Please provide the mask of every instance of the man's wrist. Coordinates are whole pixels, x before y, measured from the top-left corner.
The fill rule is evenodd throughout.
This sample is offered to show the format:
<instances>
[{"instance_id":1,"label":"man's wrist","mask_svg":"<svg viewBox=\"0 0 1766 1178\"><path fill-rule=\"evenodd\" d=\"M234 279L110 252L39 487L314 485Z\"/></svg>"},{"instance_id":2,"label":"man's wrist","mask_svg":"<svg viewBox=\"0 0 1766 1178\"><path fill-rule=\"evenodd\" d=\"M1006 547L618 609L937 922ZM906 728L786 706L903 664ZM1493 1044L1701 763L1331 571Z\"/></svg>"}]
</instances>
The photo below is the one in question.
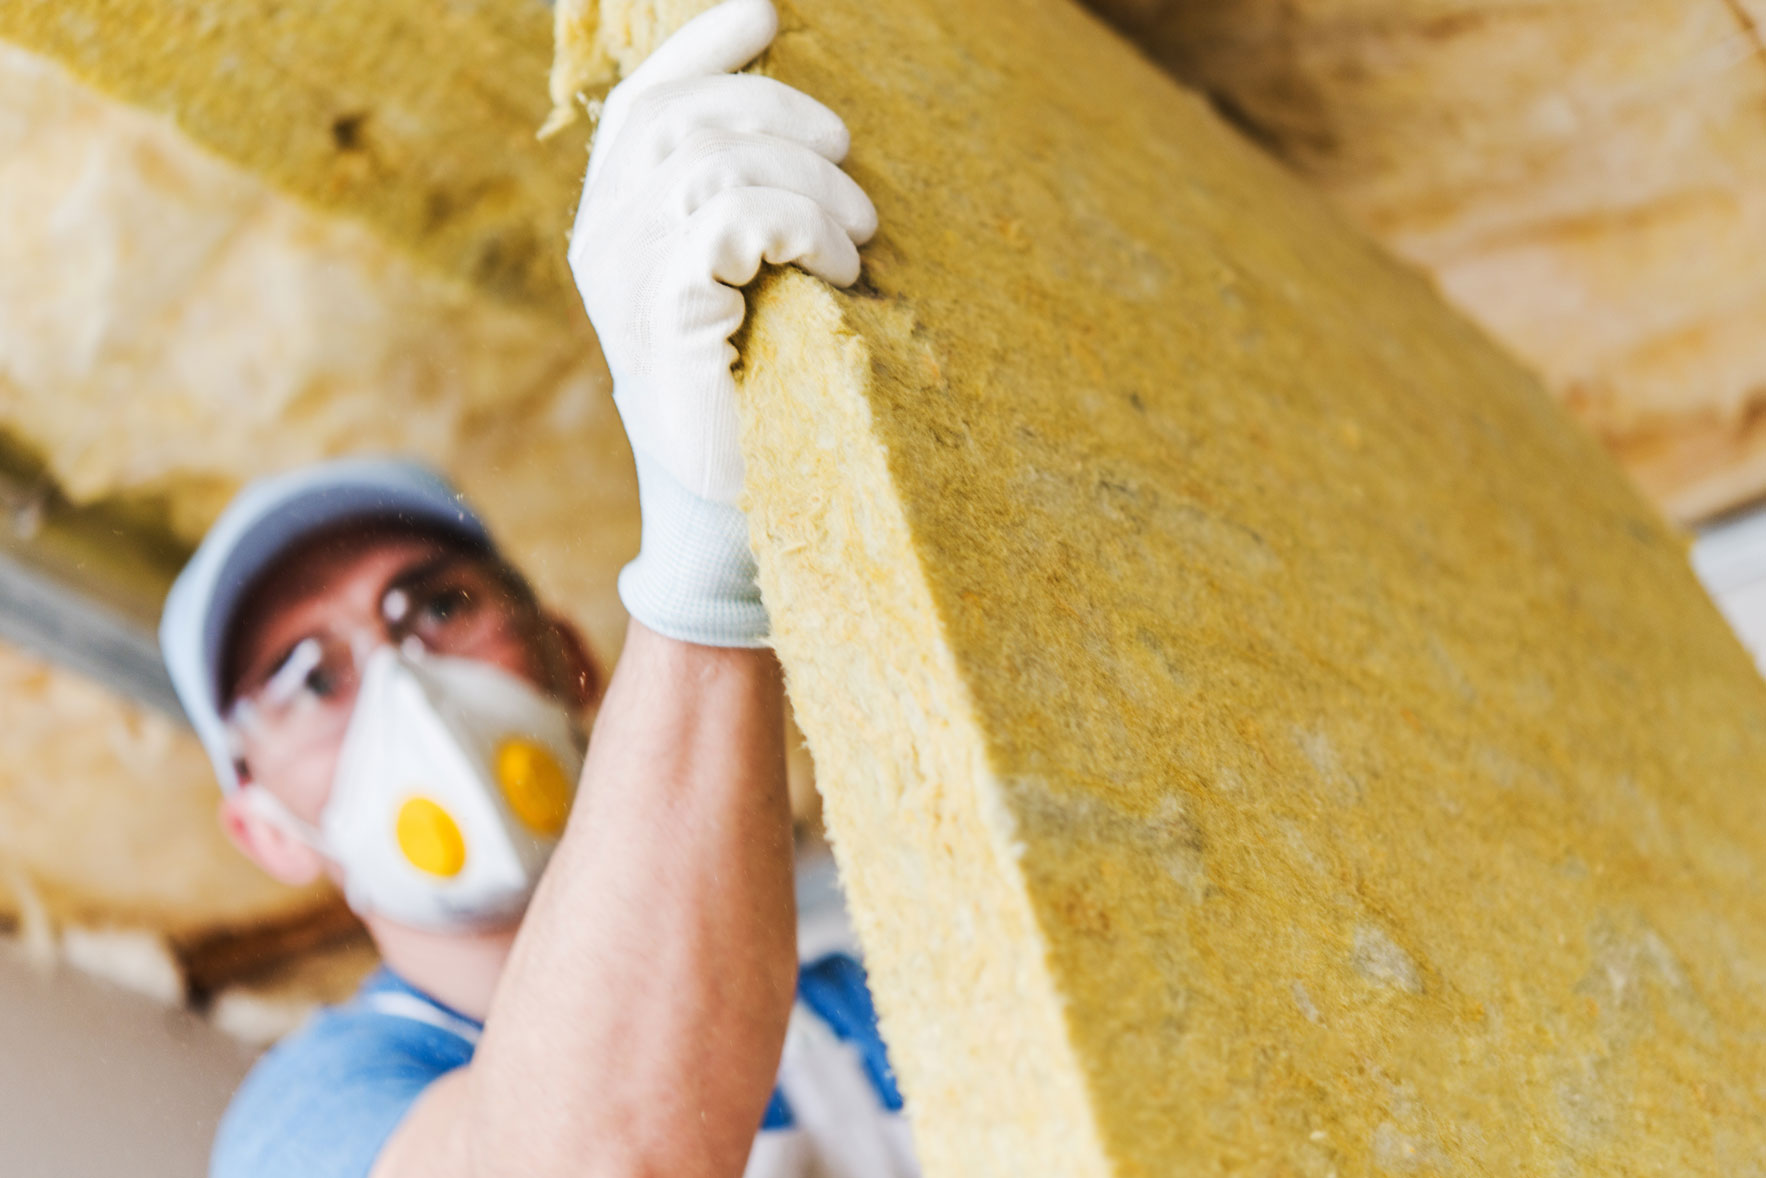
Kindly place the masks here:
<instances>
[{"instance_id":1,"label":"man's wrist","mask_svg":"<svg viewBox=\"0 0 1766 1178\"><path fill-rule=\"evenodd\" d=\"M651 630L677 640L709 646L755 648L767 646L768 622L756 580L756 566L749 544L746 518L737 507L701 499L685 489L656 461L639 452L635 453L643 527L640 554L621 571L618 582L620 596L629 613Z\"/></svg>"}]
</instances>

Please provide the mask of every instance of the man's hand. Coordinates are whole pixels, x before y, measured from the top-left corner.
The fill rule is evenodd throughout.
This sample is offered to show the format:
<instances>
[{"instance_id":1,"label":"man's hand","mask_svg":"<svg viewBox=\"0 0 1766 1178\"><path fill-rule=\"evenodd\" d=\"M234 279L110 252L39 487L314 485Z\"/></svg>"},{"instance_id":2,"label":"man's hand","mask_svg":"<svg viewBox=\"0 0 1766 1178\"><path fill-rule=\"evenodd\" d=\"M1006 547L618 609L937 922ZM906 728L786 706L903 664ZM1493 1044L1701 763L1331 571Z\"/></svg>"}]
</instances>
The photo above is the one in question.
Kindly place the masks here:
<instances>
[{"instance_id":1,"label":"man's hand","mask_svg":"<svg viewBox=\"0 0 1766 1178\"><path fill-rule=\"evenodd\" d=\"M857 249L876 230L876 211L859 186L838 167L850 142L840 117L810 97L767 77L732 74L768 47L778 26L771 0L728 0L683 27L609 95L603 110L569 251L570 264L614 379L614 396L637 461L643 522L642 552L620 577L620 594L631 614L661 634L706 645L759 646L766 632L744 520L735 506L743 482L729 336L741 325L746 307L740 290L765 263L795 264L839 286L855 281L861 269Z\"/></svg>"}]
</instances>

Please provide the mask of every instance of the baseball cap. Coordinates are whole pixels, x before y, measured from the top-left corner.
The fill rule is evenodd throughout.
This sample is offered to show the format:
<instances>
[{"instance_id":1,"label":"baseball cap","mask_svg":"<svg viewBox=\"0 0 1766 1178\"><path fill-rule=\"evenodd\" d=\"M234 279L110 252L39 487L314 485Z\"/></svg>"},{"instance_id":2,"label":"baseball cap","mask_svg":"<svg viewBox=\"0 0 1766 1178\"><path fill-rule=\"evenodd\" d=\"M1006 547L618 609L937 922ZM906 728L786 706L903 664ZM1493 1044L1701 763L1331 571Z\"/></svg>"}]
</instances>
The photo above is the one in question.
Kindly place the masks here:
<instances>
[{"instance_id":1,"label":"baseball cap","mask_svg":"<svg viewBox=\"0 0 1766 1178\"><path fill-rule=\"evenodd\" d=\"M452 532L476 544L493 547L489 531L453 486L433 470L412 461L377 457L354 457L323 462L249 483L228 505L173 584L159 622L161 651L171 680L191 724L209 756L224 791L239 787L220 707L225 642L235 614L256 578L299 541L325 528L351 520L396 520Z\"/></svg>"}]
</instances>

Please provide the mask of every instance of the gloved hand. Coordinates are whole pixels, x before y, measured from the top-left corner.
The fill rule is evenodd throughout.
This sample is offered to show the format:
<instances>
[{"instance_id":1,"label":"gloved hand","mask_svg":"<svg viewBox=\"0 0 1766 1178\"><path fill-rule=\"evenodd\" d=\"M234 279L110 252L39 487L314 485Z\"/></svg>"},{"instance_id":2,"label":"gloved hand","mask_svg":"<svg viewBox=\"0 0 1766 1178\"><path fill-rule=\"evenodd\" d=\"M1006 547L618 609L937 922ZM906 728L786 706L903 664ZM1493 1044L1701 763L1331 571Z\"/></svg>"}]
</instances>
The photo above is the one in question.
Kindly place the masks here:
<instances>
[{"instance_id":1,"label":"gloved hand","mask_svg":"<svg viewBox=\"0 0 1766 1178\"><path fill-rule=\"evenodd\" d=\"M727 0L685 25L610 94L603 108L568 254L572 271L613 376L614 398L636 458L643 525L640 555L620 573L619 591L629 613L659 633L712 646L760 646L767 632L744 518L735 505L743 483L729 337L743 321L746 306L738 287L752 280L762 262L793 263L839 286L850 285L861 271L857 249L876 229L876 210L858 185L837 166L850 142L843 121L819 102L771 78L733 74L768 46L778 26L771 0Z\"/></svg>"}]
</instances>

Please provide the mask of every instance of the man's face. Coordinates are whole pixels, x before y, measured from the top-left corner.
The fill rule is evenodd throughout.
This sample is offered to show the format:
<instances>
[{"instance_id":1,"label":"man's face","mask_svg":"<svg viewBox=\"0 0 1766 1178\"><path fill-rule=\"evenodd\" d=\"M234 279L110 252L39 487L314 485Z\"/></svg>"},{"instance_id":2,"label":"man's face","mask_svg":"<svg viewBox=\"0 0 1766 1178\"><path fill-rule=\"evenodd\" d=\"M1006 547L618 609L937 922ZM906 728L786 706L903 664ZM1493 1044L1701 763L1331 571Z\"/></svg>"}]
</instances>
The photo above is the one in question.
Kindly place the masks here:
<instances>
[{"instance_id":1,"label":"man's face","mask_svg":"<svg viewBox=\"0 0 1766 1178\"><path fill-rule=\"evenodd\" d=\"M306 540L281 558L261 579L233 624L223 678L233 716L243 780L269 790L295 814L315 826L328 798L357 686L355 668L373 647L404 638L446 653L490 663L577 707L586 707L598 693L598 675L569 625L542 612L522 585L495 558L440 537L394 526L357 525ZM249 823L231 806L225 819L237 842L262 862Z\"/></svg>"}]
</instances>

